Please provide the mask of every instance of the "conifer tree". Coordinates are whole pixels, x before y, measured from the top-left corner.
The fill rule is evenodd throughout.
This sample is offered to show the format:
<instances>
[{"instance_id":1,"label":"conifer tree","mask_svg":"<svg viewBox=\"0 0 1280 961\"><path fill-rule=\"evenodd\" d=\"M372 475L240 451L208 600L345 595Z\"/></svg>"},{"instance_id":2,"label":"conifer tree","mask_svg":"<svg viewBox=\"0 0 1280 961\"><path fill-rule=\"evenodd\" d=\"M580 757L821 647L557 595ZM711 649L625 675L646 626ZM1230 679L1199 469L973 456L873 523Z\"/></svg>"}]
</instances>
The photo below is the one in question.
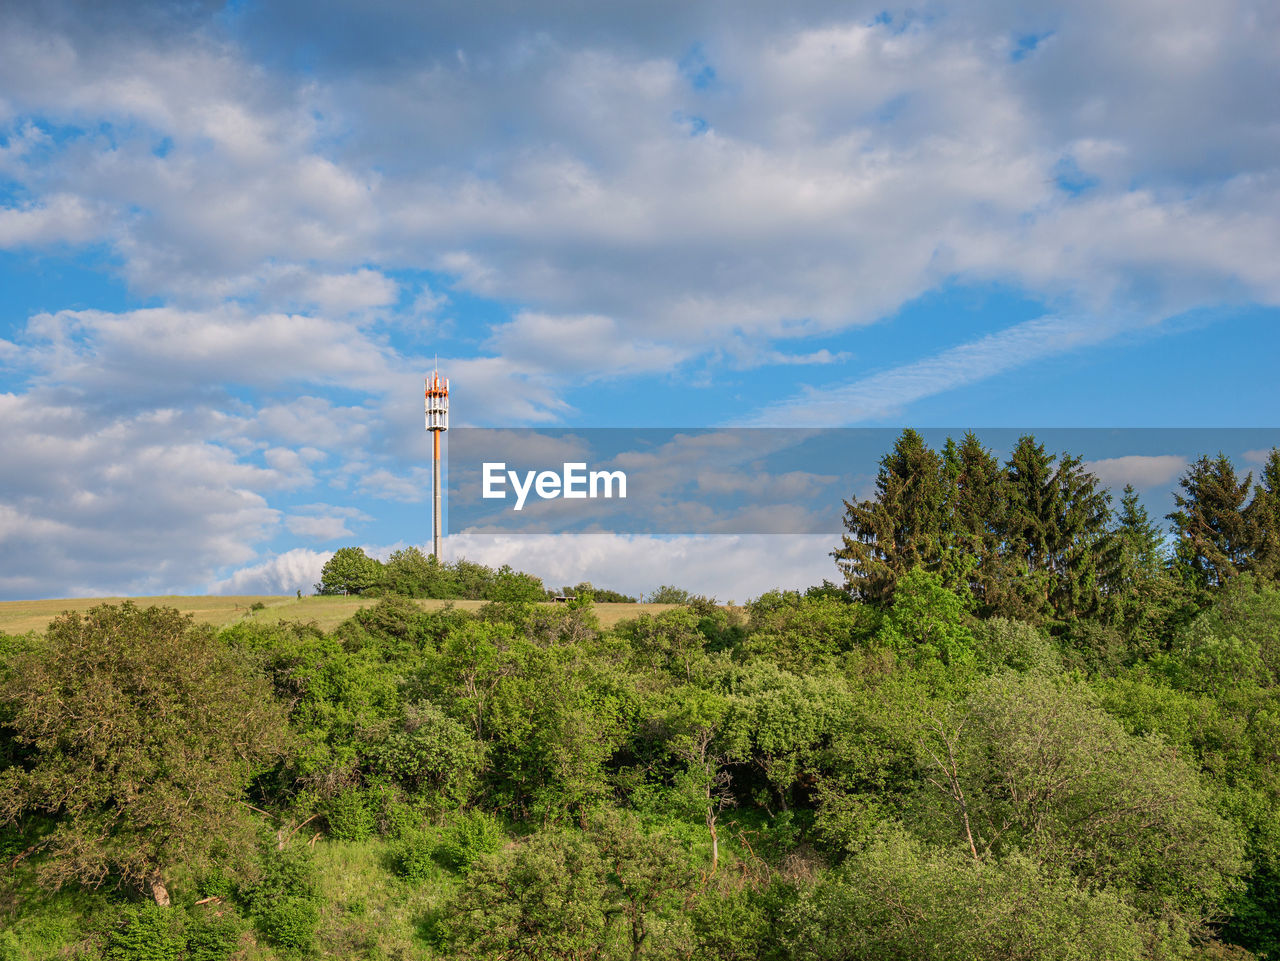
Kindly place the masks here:
<instances>
[{"instance_id":1,"label":"conifer tree","mask_svg":"<svg viewBox=\"0 0 1280 961\"><path fill-rule=\"evenodd\" d=\"M969 587L979 610L998 605L999 599L1008 594L1013 566L1002 553L1002 538L1007 510L1005 479L997 459L972 432L967 432L959 445L949 444L947 451L948 468L954 479L954 494L952 514L953 536L955 547L970 556Z\"/></svg>"},{"instance_id":2,"label":"conifer tree","mask_svg":"<svg viewBox=\"0 0 1280 961\"><path fill-rule=\"evenodd\" d=\"M1251 559L1251 526L1244 513L1252 482L1251 473L1240 481L1229 458L1220 452L1216 459L1203 456L1194 463L1180 481L1181 494L1174 493L1177 510L1167 515L1177 534L1176 562L1179 573L1190 586L1201 591L1219 587L1246 568Z\"/></svg>"},{"instance_id":3,"label":"conifer tree","mask_svg":"<svg viewBox=\"0 0 1280 961\"><path fill-rule=\"evenodd\" d=\"M1251 544L1252 555L1250 568L1261 577L1274 582L1280 581L1280 448L1273 447L1261 472L1261 483L1255 486L1253 498L1245 513Z\"/></svg>"},{"instance_id":4,"label":"conifer tree","mask_svg":"<svg viewBox=\"0 0 1280 961\"><path fill-rule=\"evenodd\" d=\"M1124 489L1113 533L1116 562L1114 577L1109 585L1108 605L1113 619L1131 641L1150 646L1158 635L1174 593L1174 586L1169 575L1161 530L1153 523L1133 486L1129 484Z\"/></svg>"},{"instance_id":5,"label":"conifer tree","mask_svg":"<svg viewBox=\"0 0 1280 961\"><path fill-rule=\"evenodd\" d=\"M1114 559L1106 531L1110 520L1110 495L1100 488L1098 479L1084 468L1080 458L1064 454L1059 460L1028 434L1020 439L1007 464L1006 481L1008 511L1004 527L1005 550L1023 574L1021 600L1045 616L1076 617L1096 612L1101 601L1102 588Z\"/></svg>"},{"instance_id":6,"label":"conifer tree","mask_svg":"<svg viewBox=\"0 0 1280 961\"><path fill-rule=\"evenodd\" d=\"M916 566L936 571L943 558L948 527L948 502L943 461L914 430L906 429L881 461L874 498L861 501L846 501L846 530L842 546L832 553L844 574L847 587L858 597L884 603L891 595L898 577Z\"/></svg>"}]
</instances>

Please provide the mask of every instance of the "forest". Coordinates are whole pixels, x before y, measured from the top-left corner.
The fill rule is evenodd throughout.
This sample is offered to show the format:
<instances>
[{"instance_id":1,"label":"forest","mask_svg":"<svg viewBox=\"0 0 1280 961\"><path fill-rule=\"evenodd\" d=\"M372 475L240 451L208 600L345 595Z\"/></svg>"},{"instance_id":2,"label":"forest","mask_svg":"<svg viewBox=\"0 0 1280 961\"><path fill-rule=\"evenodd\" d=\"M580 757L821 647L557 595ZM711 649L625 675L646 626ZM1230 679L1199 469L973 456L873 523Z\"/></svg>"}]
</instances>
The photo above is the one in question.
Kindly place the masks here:
<instances>
[{"instance_id":1,"label":"forest","mask_svg":"<svg viewBox=\"0 0 1280 961\"><path fill-rule=\"evenodd\" d=\"M459 591L459 567L411 555L334 571L316 590L375 592L378 600L329 633L306 623L236 623L215 632L170 609L107 604L56 618L44 633L0 639L0 957L180 961L298 958L615 959L1280 959L1280 450L1243 476L1224 455L1200 457L1178 482L1171 515L1153 519L1131 487L1115 501L1080 459L1024 437L1002 462L971 433L934 451L909 429L882 458L873 496L846 502L846 532L833 547L833 583L766 593L739 607L665 587L681 606L600 629L590 592L550 605L538 580L508 569L478 576L479 611L425 610L411 598Z\"/></svg>"}]
</instances>

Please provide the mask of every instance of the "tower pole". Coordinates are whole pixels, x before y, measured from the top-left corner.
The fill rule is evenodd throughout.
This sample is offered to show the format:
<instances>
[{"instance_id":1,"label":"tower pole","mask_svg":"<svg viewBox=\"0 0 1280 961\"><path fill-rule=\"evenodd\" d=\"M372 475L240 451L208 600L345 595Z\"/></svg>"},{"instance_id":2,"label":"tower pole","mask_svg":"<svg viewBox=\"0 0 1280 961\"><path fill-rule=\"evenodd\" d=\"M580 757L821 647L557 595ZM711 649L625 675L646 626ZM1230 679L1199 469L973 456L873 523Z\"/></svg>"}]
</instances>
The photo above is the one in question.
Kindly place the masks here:
<instances>
[{"instance_id":1,"label":"tower pole","mask_svg":"<svg viewBox=\"0 0 1280 961\"><path fill-rule=\"evenodd\" d=\"M441 545L442 537L442 513L440 443L440 431L432 431L433 443L433 554L438 562L443 562Z\"/></svg>"},{"instance_id":2,"label":"tower pole","mask_svg":"<svg viewBox=\"0 0 1280 961\"><path fill-rule=\"evenodd\" d=\"M426 380L425 399L425 428L432 433L433 441L432 487L433 555L438 563L443 563L442 550L442 533L443 529L440 438L440 434L448 428L448 380L441 378L437 367Z\"/></svg>"}]
</instances>

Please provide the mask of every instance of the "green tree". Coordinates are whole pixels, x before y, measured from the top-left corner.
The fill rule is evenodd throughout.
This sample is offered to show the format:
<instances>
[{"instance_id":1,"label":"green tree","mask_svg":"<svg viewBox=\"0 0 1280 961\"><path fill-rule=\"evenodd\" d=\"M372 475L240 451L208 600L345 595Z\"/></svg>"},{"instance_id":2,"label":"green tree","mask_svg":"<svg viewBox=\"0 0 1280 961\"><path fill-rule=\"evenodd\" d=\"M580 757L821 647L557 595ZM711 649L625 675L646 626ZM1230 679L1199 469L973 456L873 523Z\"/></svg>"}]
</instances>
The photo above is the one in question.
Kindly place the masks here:
<instances>
[{"instance_id":1,"label":"green tree","mask_svg":"<svg viewBox=\"0 0 1280 961\"><path fill-rule=\"evenodd\" d=\"M581 833L559 830L537 832L520 843L477 861L446 910L449 956L466 959L528 959L532 961L581 961L601 957L607 931L608 888L605 863L598 849Z\"/></svg>"},{"instance_id":2,"label":"green tree","mask_svg":"<svg viewBox=\"0 0 1280 961\"><path fill-rule=\"evenodd\" d=\"M361 547L345 547L337 550L322 568L321 580L313 587L318 595L360 595L382 585L383 569L381 562L366 555Z\"/></svg>"},{"instance_id":3,"label":"green tree","mask_svg":"<svg viewBox=\"0 0 1280 961\"><path fill-rule=\"evenodd\" d=\"M1220 587L1247 567L1250 559L1252 538L1245 511L1252 480L1251 474L1240 481L1229 458L1220 453L1216 458L1200 457L1179 481L1182 493L1175 495L1176 510L1168 515L1178 539L1175 554L1177 569L1191 588L1202 592Z\"/></svg>"},{"instance_id":4,"label":"green tree","mask_svg":"<svg viewBox=\"0 0 1280 961\"><path fill-rule=\"evenodd\" d=\"M897 589L878 636L882 643L903 655L918 660L938 659L947 665L973 661L974 640L963 602L956 594L945 587L939 575L918 568L909 572L899 580Z\"/></svg>"},{"instance_id":5,"label":"green tree","mask_svg":"<svg viewBox=\"0 0 1280 961\"><path fill-rule=\"evenodd\" d=\"M1153 915L1177 916L1194 929L1213 918L1230 901L1245 867L1240 832L1216 812L1214 802L1194 767L1159 739L1133 737L1095 704L1087 691L1031 675L1006 675L986 680L953 716L933 718L922 740L922 765L929 787L921 796L919 831L967 849L975 861L986 863L1022 851L1056 872L1069 872L1088 884L1115 887L1135 906Z\"/></svg>"},{"instance_id":6,"label":"green tree","mask_svg":"<svg viewBox=\"0 0 1280 961\"><path fill-rule=\"evenodd\" d=\"M857 598L887 604L899 577L918 565L931 570L941 565L948 542L949 522L949 482L941 457L924 443L923 438L914 430L906 429L881 461L873 499L846 502L845 528L842 545L833 552L848 588Z\"/></svg>"},{"instance_id":7,"label":"green tree","mask_svg":"<svg viewBox=\"0 0 1280 961\"><path fill-rule=\"evenodd\" d=\"M955 550L969 556L969 587L978 610L1008 607L1007 599L1013 589L1015 569L1001 549L1008 507L1004 473L995 457L972 432L967 432L958 446L949 440L944 456L949 474L953 478L952 507L952 543Z\"/></svg>"},{"instance_id":8,"label":"green tree","mask_svg":"<svg viewBox=\"0 0 1280 961\"><path fill-rule=\"evenodd\" d=\"M1121 628L1130 641L1149 654L1158 644L1176 599L1176 587L1170 574L1161 531L1151 520L1132 485L1125 486L1112 535L1115 548L1115 568L1108 590L1107 605L1111 621Z\"/></svg>"},{"instance_id":9,"label":"green tree","mask_svg":"<svg viewBox=\"0 0 1280 961\"><path fill-rule=\"evenodd\" d=\"M1139 924L1140 916L1111 891L1081 889L1072 878L1046 870L1027 857L1015 856L1000 864L976 866L955 852L931 848L898 832L888 832L801 895L785 916L784 956L802 961L906 961L953 961L957 959L1009 959L1013 961L1081 961L1151 958L1146 949L1149 933Z\"/></svg>"},{"instance_id":10,"label":"green tree","mask_svg":"<svg viewBox=\"0 0 1280 961\"><path fill-rule=\"evenodd\" d=\"M533 575L516 571L508 565L504 565L495 574L492 584L488 586L484 593L484 598L491 601L522 602L527 603L544 601L548 594L540 579Z\"/></svg>"},{"instance_id":11,"label":"green tree","mask_svg":"<svg viewBox=\"0 0 1280 961\"><path fill-rule=\"evenodd\" d=\"M383 584L387 593L412 598L422 598L438 596L433 590L442 577L442 566L433 556L427 556L417 547L412 546L391 552L383 569Z\"/></svg>"},{"instance_id":12,"label":"green tree","mask_svg":"<svg viewBox=\"0 0 1280 961\"><path fill-rule=\"evenodd\" d=\"M1098 612L1114 560L1108 530L1111 518L1110 495L1100 487L1097 477L1085 470L1080 458L1065 454L1060 457L1049 453L1029 435L1021 437L1010 457L1005 474L1008 505L1003 534L1006 551L1026 574L1024 599L1036 613L1066 620ZM1017 609L1000 611L1007 616L1020 617L1027 612Z\"/></svg>"},{"instance_id":13,"label":"green tree","mask_svg":"<svg viewBox=\"0 0 1280 961\"><path fill-rule=\"evenodd\" d=\"M1252 558L1251 569L1261 576L1273 582L1280 582L1280 448L1272 448L1260 473L1260 483L1255 485L1253 499L1245 512L1251 540Z\"/></svg>"},{"instance_id":14,"label":"green tree","mask_svg":"<svg viewBox=\"0 0 1280 961\"><path fill-rule=\"evenodd\" d=\"M243 853L251 835L248 809L240 802L248 780L281 751L287 739L284 718L267 685L210 631L175 610L126 604L66 613L52 622L44 639L19 655L15 670L0 687L18 742L36 750L29 764L0 771L0 820L13 821L29 813L44 812L57 818L53 831L33 840L40 851L39 877L53 888L74 881L94 887L112 879L149 891L159 905L168 904L167 878L176 866L197 872L218 853Z\"/></svg>"}]
</instances>

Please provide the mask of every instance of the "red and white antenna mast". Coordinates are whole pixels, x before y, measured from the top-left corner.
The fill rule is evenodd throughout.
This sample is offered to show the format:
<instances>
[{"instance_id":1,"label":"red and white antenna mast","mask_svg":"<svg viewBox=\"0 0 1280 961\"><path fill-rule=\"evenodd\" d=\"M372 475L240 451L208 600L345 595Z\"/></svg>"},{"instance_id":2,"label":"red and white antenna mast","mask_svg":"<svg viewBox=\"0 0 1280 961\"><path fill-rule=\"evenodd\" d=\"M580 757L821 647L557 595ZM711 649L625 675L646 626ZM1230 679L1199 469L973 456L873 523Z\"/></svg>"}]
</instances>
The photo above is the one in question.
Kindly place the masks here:
<instances>
[{"instance_id":1,"label":"red and white antenna mast","mask_svg":"<svg viewBox=\"0 0 1280 961\"><path fill-rule=\"evenodd\" d=\"M442 513L440 439L441 433L448 429L449 386L447 378L441 378L438 367L426 378L425 401L425 428L432 433L433 441L433 555L439 563L443 563L442 550Z\"/></svg>"}]
</instances>

